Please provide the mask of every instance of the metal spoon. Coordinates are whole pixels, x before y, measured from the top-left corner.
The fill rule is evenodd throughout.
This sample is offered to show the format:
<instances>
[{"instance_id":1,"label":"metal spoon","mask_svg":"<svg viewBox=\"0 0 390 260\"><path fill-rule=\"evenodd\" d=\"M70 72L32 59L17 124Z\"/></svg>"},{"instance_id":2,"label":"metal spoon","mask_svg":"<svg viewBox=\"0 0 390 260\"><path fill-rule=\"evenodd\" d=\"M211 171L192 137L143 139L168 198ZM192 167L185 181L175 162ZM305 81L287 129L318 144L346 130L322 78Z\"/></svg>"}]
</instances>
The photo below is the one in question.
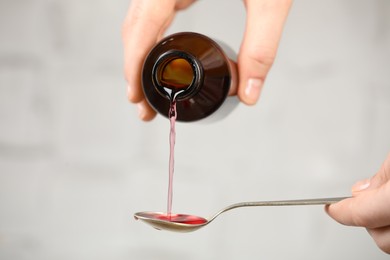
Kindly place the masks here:
<instances>
[{"instance_id":1,"label":"metal spoon","mask_svg":"<svg viewBox=\"0 0 390 260\"><path fill-rule=\"evenodd\" d=\"M244 202L233 204L224 208L208 219L196 216L183 214L172 214L171 216L167 216L167 214L159 212L139 212L134 214L134 218L137 220L140 220L146 223L159 230L167 230L177 232L191 232L199 229L207 225L211 222L218 216L223 213L232 209L242 207L272 206L286 206L309 205L323 205L335 203L341 200L345 199L350 197L336 197L334 198L304 199L300 200L292 200L270 201Z\"/></svg>"}]
</instances>

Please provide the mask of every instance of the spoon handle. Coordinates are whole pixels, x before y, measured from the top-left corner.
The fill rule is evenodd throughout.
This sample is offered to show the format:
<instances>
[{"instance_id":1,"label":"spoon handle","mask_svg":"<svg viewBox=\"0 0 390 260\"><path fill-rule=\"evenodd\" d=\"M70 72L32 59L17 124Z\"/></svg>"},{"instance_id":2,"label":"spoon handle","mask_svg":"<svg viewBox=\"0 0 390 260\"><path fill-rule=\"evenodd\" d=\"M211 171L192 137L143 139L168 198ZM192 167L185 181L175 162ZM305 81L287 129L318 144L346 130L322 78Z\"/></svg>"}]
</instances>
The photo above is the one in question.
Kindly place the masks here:
<instances>
[{"instance_id":1,"label":"spoon handle","mask_svg":"<svg viewBox=\"0 0 390 260\"><path fill-rule=\"evenodd\" d=\"M237 203L230 206L233 207L241 207L262 206L287 206L308 205L323 205L335 203L339 201L350 197L336 197L332 198L324 198L308 199L290 200L268 201L246 202Z\"/></svg>"},{"instance_id":2,"label":"spoon handle","mask_svg":"<svg viewBox=\"0 0 390 260\"><path fill-rule=\"evenodd\" d=\"M243 202L233 204L223 209L213 216L210 220L210 221L214 219L219 215L222 213L235 208L244 207L248 207L269 206L289 206L310 205L325 205L335 203L340 201L344 199L351 198L349 197L335 197L331 198L322 198L310 199L288 200L266 201Z\"/></svg>"}]
</instances>

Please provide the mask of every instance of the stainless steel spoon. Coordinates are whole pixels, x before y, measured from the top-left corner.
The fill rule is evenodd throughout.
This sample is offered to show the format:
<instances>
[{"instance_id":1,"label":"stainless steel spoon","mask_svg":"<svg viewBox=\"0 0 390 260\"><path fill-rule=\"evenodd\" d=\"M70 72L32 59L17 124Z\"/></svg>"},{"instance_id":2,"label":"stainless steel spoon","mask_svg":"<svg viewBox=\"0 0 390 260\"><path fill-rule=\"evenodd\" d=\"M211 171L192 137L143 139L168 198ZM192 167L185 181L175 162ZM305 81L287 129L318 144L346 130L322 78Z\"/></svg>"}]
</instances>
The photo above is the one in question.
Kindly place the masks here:
<instances>
[{"instance_id":1,"label":"stainless steel spoon","mask_svg":"<svg viewBox=\"0 0 390 260\"><path fill-rule=\"evenodd\" d=\"M291 200L269 201L248 202L244 202L233 204L224 208L208 219L196 216L181 214L172 214L171 217L164 213L158 212L139 212L134 214L134 218L142 221L148 224L157 229L162 230L167 230L175 232L191 232L199 229L207 225L211 222L217 217L221 214L232 209L243 207L272 206L286 206L309 205L323 205L335 203L341 200L349 198L350 197L336 197L334 198L304 199L300 200Z\"/></svg>"}]
</instances>

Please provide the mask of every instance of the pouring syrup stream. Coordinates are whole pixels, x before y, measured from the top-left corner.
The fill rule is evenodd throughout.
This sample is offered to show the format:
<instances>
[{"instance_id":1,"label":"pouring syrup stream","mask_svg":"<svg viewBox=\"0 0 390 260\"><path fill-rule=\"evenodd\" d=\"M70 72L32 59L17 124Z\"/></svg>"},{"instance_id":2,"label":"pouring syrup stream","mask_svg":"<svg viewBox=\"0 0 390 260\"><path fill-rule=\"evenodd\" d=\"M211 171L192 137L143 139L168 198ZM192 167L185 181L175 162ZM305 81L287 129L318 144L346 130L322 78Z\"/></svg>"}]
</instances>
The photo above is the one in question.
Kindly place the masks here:
<instances>
[{"instance_id":1,"label":"pouring syrup stream","mask_svg":"<svg viewBox=\"0 0 390 260\"><path fill-rule=\"evenodd\" d=\"M169 141L170 145L169 167L169 176L168 191L167 212L168 219L171 220L172 212L173 187L174 162L174 155L176 136L176 132L175 127L177 115L176 106L176 100L173 98L171 102L169 111L170 129Z\"/></svg>"}]
</instances>

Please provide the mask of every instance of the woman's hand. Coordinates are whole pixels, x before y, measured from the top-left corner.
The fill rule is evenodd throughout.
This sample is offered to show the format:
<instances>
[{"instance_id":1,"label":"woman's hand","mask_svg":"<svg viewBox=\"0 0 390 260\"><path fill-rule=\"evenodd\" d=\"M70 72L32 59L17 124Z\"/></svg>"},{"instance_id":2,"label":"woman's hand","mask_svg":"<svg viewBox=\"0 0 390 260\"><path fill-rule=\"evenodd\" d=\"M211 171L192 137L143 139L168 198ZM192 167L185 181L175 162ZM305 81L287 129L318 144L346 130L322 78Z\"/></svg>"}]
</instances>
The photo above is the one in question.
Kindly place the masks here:
<instances>
[{"instance_id":1,"label":"woman's hand","mask_svg":"<svg viewBox=\"0 0 390 260\"><path fill-rule=\"evenodd\" d=\"M384 252L390 254L390 153L382 166L375 176L370 179L364 180L357 183L352 187L352 191L353 197L331 205L327 205L326 208L327 213L334 219L340 223L345 225L365 227L376 243Z\"/></svg>"},{"instance_id":2,"label":"woman's hand","mask_svg":"<svg viewBox=\"0 0 390 260\"><path fill-rule=\"evenodd\" d=\"M263 84L275 58L283 27L292 1L290 0L243 0L247 11L247 17L245 35L238 56L238 66L239 82L238 87L233 94L237 94L241 101L248 105L253 105L258 101ZM191 5L196 0L133 0L131 4L123 25L122 35L124 46L124 67L125 75L128 85L127 93L129 101L138 105L139 116L142 120L147 121L151 120L155 117L156 113L149 105L145 99L141 85L141 80L142 66L147 54L154 45L160 40L173 19L177 11L184 9Z\"/></svg>"}]
</instances>

